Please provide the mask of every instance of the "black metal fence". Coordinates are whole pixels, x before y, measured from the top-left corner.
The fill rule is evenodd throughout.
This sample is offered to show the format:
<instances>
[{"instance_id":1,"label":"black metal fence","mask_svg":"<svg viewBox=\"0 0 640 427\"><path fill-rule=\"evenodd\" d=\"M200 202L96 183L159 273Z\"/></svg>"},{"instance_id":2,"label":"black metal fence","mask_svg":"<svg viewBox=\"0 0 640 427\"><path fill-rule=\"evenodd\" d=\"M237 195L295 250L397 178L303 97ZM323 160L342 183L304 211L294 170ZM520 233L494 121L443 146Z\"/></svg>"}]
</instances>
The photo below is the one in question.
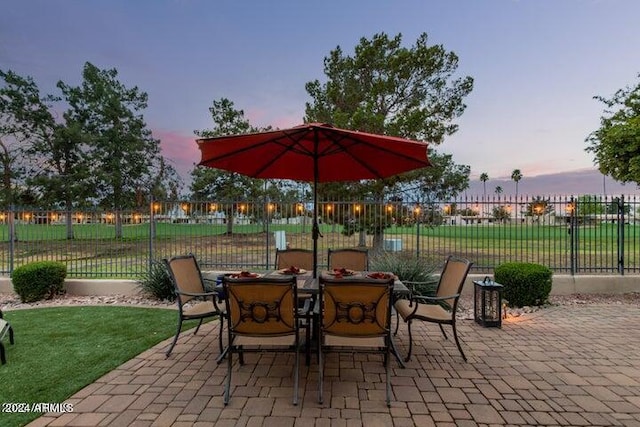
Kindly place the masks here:
<instances>
[{"instance_id":1,"label":"black metal fence","mask_svg":"<svg viewBox=\"0 0 640 427\"><path fill-rule=\"evenodd\" d=\"M323 201L318 206L321 237L318 242L320 267L326 265L326 253L329 248L365 246L374 251L404 252L421 257L443 257L452 253L473 260L475 273L491 273L495 266L507 262L533 262L545 265L558 274L627 274L640 272L640 201L635 197L565 196L503 198L495 196L424 203L417 202ZM144 274L152 261L178 254L193 252L205 269L268 269L274 267L276 247L312 248L311 232L313 207L310 201L241 201L229 202L207 201L154 202L143 209L119 212L97 210L72 212L16 208L0 213L0 270L7 276L18 266L38 260L60 261L67 265L69 277L112 278L136 278Z\"/></svg>"}]
</instances>

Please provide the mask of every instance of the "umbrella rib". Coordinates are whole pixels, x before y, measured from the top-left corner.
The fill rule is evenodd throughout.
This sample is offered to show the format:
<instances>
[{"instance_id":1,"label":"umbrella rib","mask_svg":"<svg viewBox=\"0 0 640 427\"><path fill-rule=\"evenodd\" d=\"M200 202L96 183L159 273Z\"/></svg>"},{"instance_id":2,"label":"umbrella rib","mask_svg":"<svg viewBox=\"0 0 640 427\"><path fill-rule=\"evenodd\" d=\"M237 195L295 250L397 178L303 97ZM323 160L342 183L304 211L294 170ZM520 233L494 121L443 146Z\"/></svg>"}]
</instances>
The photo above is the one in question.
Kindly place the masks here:
<instances>
[{"instance_id":1,"label":"umbrella rib","mask_svg":"<svg viewBox=\"0 0 640 427\"><path fill-rule=\"evenodd\" d=\"M284 137L280 137L273 139L267 142L275 143L284 148L284 150L272 157L261 167L257 169L255 174L258 175L265 171L268 167L278 159L286 154L287 151L295 151L304 155L313 156L313 152L305 149L299 142L304 138L304 133L299 131L292 132L291 135L283 131ZM284 142L285 138L293 142L293 145L289 145ZM298 135L302 136L299 138L293 138ZM302 150L299 148L303 148Z\"/></svg>"},{"instance_id":2,"label":"umbrella rib","mask_svg":"<svg viewBox=\"0 0 640 427\"><path fill-rule=\"evenodd\" d=\"M296 130L289 133L286 132L282 132L284 136L278 136L274 138L267 139L251 145L243 147L234 151L207 160L207 163L222 160L226 158L231 158L237 156L239 153L248 152L265 145L275 143L284 149L267 160L264 164L254 170L252 174L254 177L258 176L268 168L274 161L283 156L286 152L291 150L296 151L304 155L314 155L311 151L304 149L299 149L304 147L300 145L300 140L304 139L305 131L303 130ZM286 144L284 140L289 140L293 142L293 145ZM300 138L296 138L299 134Z\"/></svg>"},{"instance_id":3,"label":"umbrella rib","mask_svg":"<svg viewBox=\"0 0 640 427\"><path fill-rule=\"evenodd\" d=\"M353 145L361 144L392 155L396 157L414 161L418 163L423 163L414 157L403 154L360 139L355 138L351 136L341 135L323 128L323 132L327 138L332 140L333 143L341 148L341 150L331 149L325 151L317 154L321 157L333 154L339 151L342 151L353 159L357 163L366 169L379 179L384 177L375 169L368 164L357 157L344 145L342 141L349 141L353 143ZM330 149L333 146L329 146Z\"/></svg>"}]
</instances>

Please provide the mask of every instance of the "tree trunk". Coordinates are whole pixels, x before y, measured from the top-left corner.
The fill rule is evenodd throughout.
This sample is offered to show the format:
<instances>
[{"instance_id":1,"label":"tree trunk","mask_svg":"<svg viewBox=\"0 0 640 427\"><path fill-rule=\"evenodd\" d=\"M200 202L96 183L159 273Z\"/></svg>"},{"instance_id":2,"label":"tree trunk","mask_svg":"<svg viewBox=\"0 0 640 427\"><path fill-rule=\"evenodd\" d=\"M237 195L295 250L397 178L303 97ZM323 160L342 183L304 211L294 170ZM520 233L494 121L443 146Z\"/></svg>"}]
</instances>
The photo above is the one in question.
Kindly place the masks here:
<instances>
[{"instance_id":1,"label":"tree trunk","mask_svg":"<svg viewBox=\"0 0 640 427\"><path fill-rule=\"evenodd\" d=\"M376 232L373 236L372 248L371 252L374 254L378 254L382 252L384 247L383 243L384 239L384 234L381 230L380 232Z\"/></svg>"},{"instance_id":2,"label":"tree trunk","mask_svg":"<svg viewBox=\"0 0 640 427\"><path fill-rule=\"evenodd\" d=\"M232 235L233 233L233 226L234 216L232 211L229 211L226 216L226 221L227 229L226 234L228 235Z\"/></svg>"},{"instance_id":3,"label":"tree trunk","mask_svg":"<svg viewBox=\"0 0 640 427\"><path fill-rule=\"evenodd\" d=\"M2 160L3 170L3 190L5 197L5 206L8 211L9 233L13 241L19 241L15 227L15 222L13 208L13 198L11 186L11 160L9 150L0 139L0 146L3 152Z\"/></svg>"},{"instance_id":4,"label":"tree trunk","mask_svg":"<svg viewBox=\"0 0 640 427\"><path fill-rule=\"evenodd\" d=\"M72 215L73 208L72 210L72 203L70 199L66 199L68 200L65 202L66 214L65 222L66 224L66 237L69 241L70 240L74 238L73 226Z\"/></svg>"},{"instance_id":5,"label":"tree trunk","mask_svg":"<svg viewBox=\"0 0 640 427\"><path fill-rule=\"evenodd\" d=\"M115 236L117 239L122 238L122 221L121 212L118 208L115 213Z\"/></svg>"}]
</instances>

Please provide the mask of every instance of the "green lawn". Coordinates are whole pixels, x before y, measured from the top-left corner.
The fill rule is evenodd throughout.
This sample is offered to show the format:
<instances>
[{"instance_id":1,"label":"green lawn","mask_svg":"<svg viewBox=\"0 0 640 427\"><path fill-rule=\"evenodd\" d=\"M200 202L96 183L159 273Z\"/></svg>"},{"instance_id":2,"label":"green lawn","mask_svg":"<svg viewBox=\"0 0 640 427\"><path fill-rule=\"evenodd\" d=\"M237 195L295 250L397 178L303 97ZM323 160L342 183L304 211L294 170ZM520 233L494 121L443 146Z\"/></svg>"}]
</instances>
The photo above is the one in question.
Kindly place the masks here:
<instances>
[{"instance_id":1,"label":"green lawn","mask_svg":"<svg viewBox=\"0 0 640 427\"><path fill-rule=\"evenodd\" d=\"M7 364L0 366L0 403L35 403L40 402L61 403L85 386L142 352L174 334L177 320L175 311L157 308L101 306L71 306L8 311L4 311L5 319L13 326L15 333L15 345L10 345L8 337L3 340L7 355ZM40 413L0 413L0 426L23 425L38 417ZM187 322L187 328L195 326L196 322Z\"/></svg>"},{"instance_id":2,"label":"green lawn","mask_svg":"<svg viewBox=\"0 0 640 427\"><path fill-rule=\"evenodd\" d=\"M423 225L419 227L392 226L385 229L385 236L413 236L417 233L424 236L451 238L478 238L482 240L529 240L543 237L555 239L566 239L567 227L563 225L541 225L531 224L527 225L497 224L492 226L438 226L433 228ZM201 237L221 235L227 233L227 226L222 224L189 224L157 223L156 228L156 239L174 238L178 236L194 236ZM66 240L66 226L58 224L54 225L18 224L15 229L20 241L33 241ZM75 224L73 228L75 239L113 239L115 234L115 226L107 224ZM580 226L580 232L584 239L590 240L608 238L617 235L617 228L615 224L604 223L590 227ZM123 240L149 239L150 230L149 224L123 225ZM282 231L289 233L310 233L311 227L310 223L304 228L301 224L279 225L269 225L269 232ZM265 227L260 224L237 224L232 227L235 234L253 234L265 232ZM329 234L342 229L328 224L320 224L320 232ZM8 235L6 225L0 227L0 240L6 240ZM635 229L633 225L626 225L627 229Z\"/></svg>"}]
</instances>

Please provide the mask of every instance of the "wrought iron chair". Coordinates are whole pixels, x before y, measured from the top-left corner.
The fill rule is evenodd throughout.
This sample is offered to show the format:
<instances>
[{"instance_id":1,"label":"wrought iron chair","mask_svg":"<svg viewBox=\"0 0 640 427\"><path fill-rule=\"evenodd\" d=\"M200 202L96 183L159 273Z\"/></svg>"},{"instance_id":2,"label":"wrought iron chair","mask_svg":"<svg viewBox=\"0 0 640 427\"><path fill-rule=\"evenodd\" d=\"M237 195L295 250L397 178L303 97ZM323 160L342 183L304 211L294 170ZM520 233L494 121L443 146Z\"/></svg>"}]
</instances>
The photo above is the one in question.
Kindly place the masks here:
<instances>
[{"instance_id":1,"label":"wrought iron chair","mask_svg":"<svg viewBox=\"0 0 640 427\"><path fill-rule=\"evenodd\" d=\"M320 325L318 337L319 385L319 402L323 403L323 383L324 371L323 353L330 351L369 352L382 354L386 377L386 404L390 406L391 392L389 363L392 349L391 334L391 309L394 280L391 276L387 279L372 279L361 276L338 279L322 274L320 278L319 306L320 314Z\"/></svg>"},{"instance_id":2,"label":"wrought iron chair","mask_svg":"<svg viewBox=\"0 0 640 427\"><path fill-rule=\"evenodd\" d=\"M298 398L299 338L300 322L297 307L297 279L291 275L285 277L253 278L237 278L223 277L223 284L226 295L227 311L229 315L228 332L227 376L224 391L224 405L228 404L230 396L233 354L238 354L240 364L244 364L243 352L255 352L274 351L278 352L291 351L295 352L293 396L293 404L297 406Z\"/></svg>"},{"instance_id":3,"label":"wrought iron chair","mask_svg":"<svg viewBox=\"0 0 640 427\"><path fill-rule=\"evenodd\" d=\"M0 363L5 365L6 361L5 350L2 340L7 333L9 334L9 341L12 346L14 343L14 334L12 326L5 320L4 320L2 311L0 309Z\"/></svg>"},{"instance_id":4,"label":"wrought iron chair","mask_svg":"<svg viewBox=\"0 0 640 427\"><path fill-rule=\"evenodd\" d=\"M431 296L417 295L412 295L410 299L397 300L394 305L396 311L408 325L409 347L405 361L409 361L412 353L412 335L411 326L414 320L437 323L444 337L448 339L442 325L447 324L452 326L455 343L465 362L467 359L461 347L456 328L456 314L459 298L468 273L473 263L465 259L448 256L438 282L435 295Z\"/></svg>"},{"instance_id":5,"label":"wrought iron chair","mask_svg":"<svg viewBox=\"0 0 640 427\"><path fill-rule=\"evenodd\" d=\"M285 269L293 266L310 271L313 269L313 251L304 249L289 249L279 250L276 250L276 269Z\"/></svg>"},{"instance_id":6,"label":"wrought iron chair","mask_svg":"<svg viewBox=\"0 0 640 427\"><path fill-rule=\"evenodd\" d=\"M292 267L300 268L309 271L313 271L314 261L314 255L312 250L294 248L292 249L276 250L276 269L286 269ZM298 305L301 317L304 319L304 327L306 330L306 343L310 342L311 332L314 322L315 316L313 309L315 299L307 295L298 295ZM305 361L306 365L310 365L310 350L307 345Z\"/></svg>"},{"instance_id":7,"label":"wrought iron chair","mask_svg":"<svg viewBox=\"0 0 640 427\"><path fill-rule=\"evenodd\" d=\"M220 356L219 361L224 354L222 336L224 326L225 308L218 305L218 292L207 290L200 269L194 254L176 256L164 261L174 286L178 308L178 322L176 334L165 356L169 357L177 341L181 331L183 321L190 320L200 320L194 332L196 335L205 318L218 317L220 324L219 340Z\"/></svg>"},{"instance_id":8,"label":"wrought iron chair","mask_svg":"<svg viewBox=\"0 0 640 427\"><path fill-rule=\"evenodd\" d=\"M369 270L369 262L368 251L367 249L353 248L328 250L328 262L329 270L344 268L356 271L365 271Z\"/></svg>"}]
</instances>

